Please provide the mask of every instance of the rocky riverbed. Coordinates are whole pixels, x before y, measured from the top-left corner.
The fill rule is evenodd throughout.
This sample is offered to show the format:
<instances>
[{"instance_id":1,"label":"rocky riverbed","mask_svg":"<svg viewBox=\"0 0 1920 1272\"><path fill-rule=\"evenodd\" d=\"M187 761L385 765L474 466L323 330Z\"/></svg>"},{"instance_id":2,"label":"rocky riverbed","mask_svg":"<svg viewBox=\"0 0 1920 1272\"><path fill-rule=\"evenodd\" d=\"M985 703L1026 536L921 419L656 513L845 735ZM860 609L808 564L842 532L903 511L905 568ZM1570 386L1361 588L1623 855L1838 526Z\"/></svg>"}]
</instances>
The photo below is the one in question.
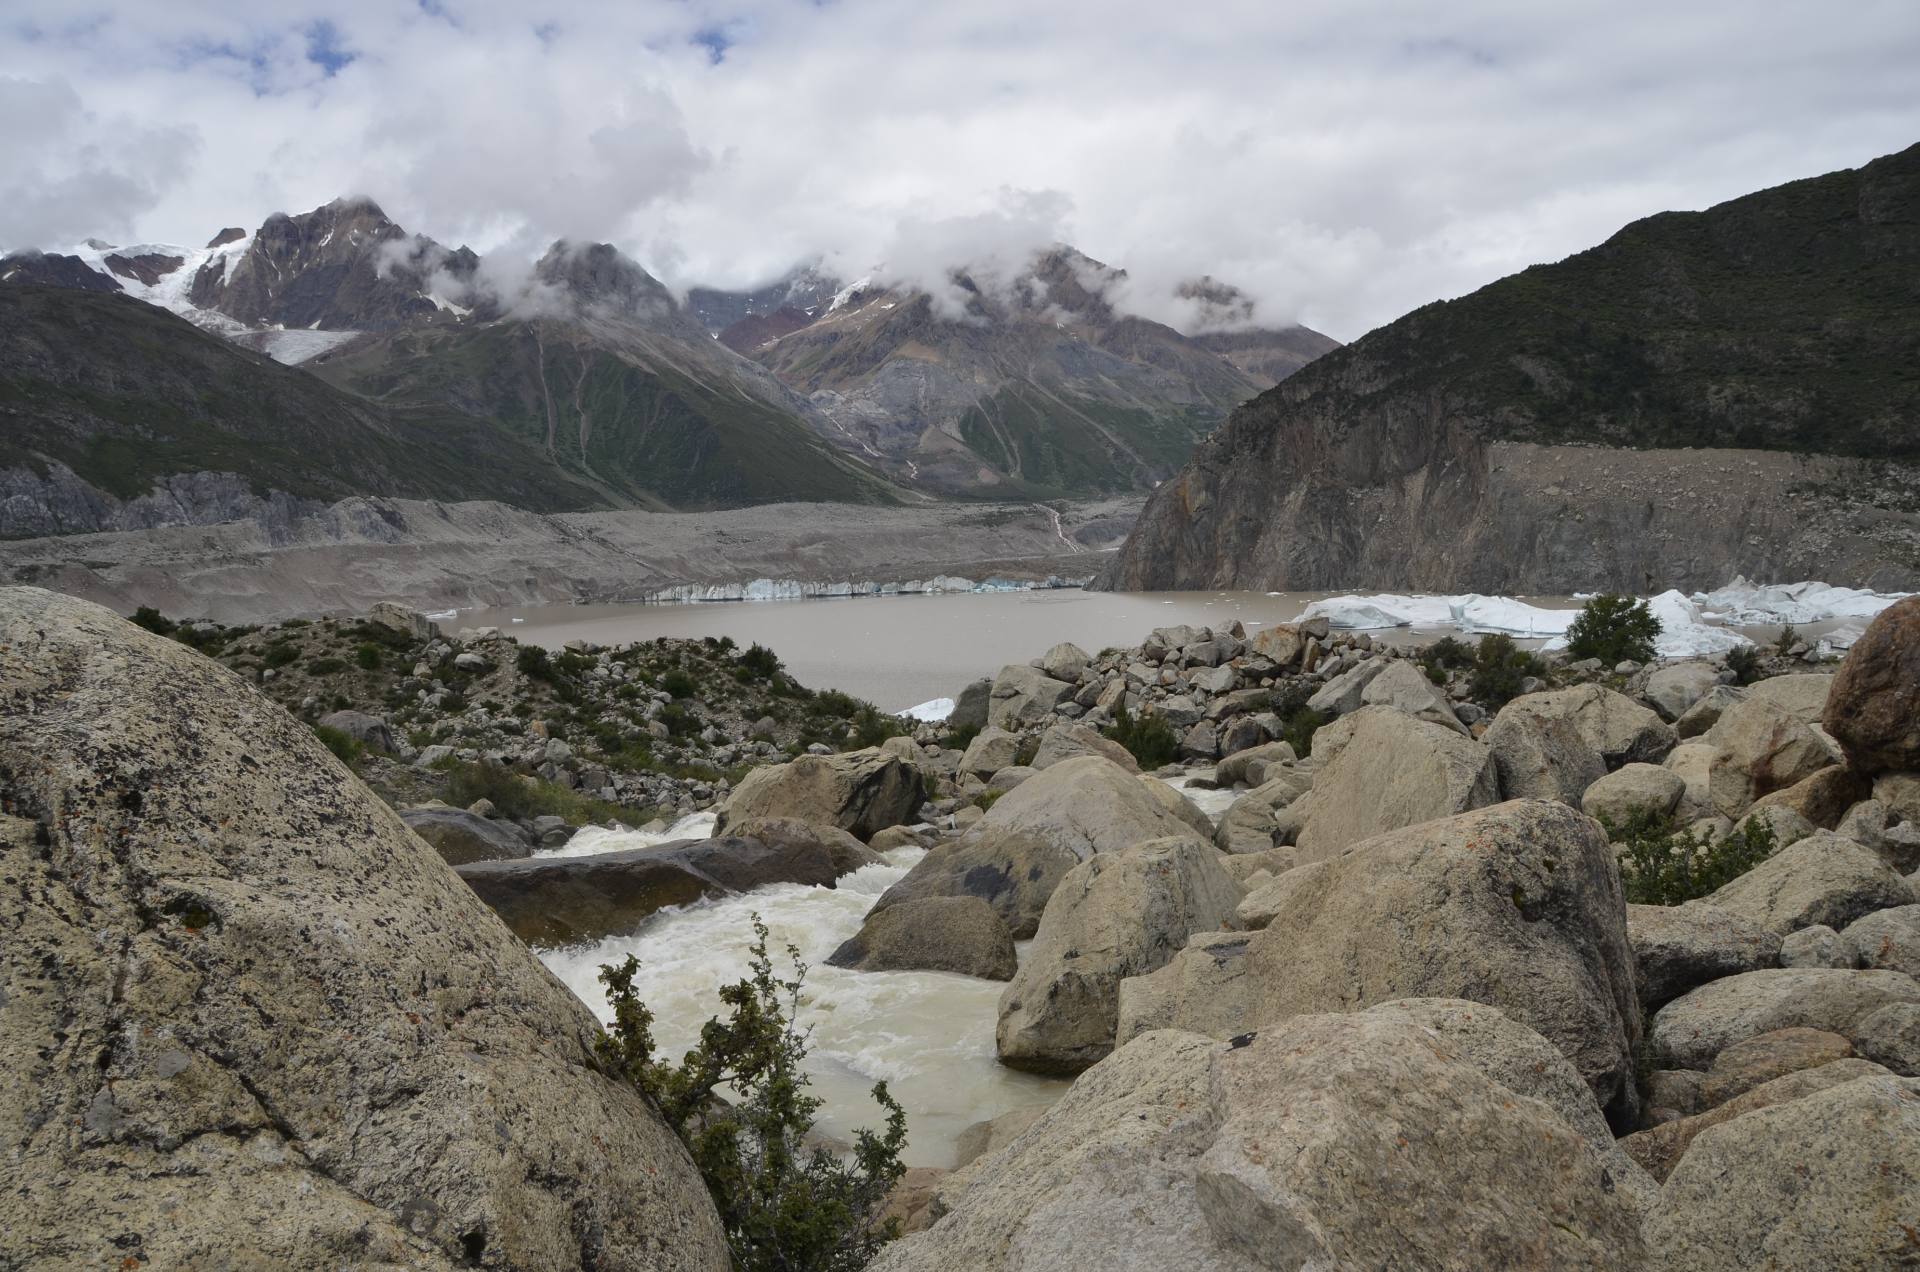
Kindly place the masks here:
<instances>
[{"instance_id":1,"label":"rocky riverbed","mask_svg":"<svg viewBox=\"0 0 1920 1272\"><path fill-rule=\"evenodd\" d=\"M953 1171L917 1170L895 1199L912 1232L875 1265L895 1270L1103 1265L1243 1269L1256 1248L1327 1266L1897 1267L1920 1194L1920 732L1920 598L1885 610L1839 662L1805 646L1611 665L1452 640L1404 651L1312 621L1260 630L1164 628L1125 650L1060 646L957 692L949 719L908 724L787 685L765 655L695 641L529 655L497 632L439 633L404 611L292 628L145 633L83 602L12 588L0 593L0 764L9 876L31 881L2 912L4 1050L28 1061L29 1108L0 1192L0 1255L78 1262L113 1244L152 1262L200 1262L257 1224L295 1266L357 1222L385 1261L523 1267L712 1266L709 1217L676 1147L573 1052L589 1014L534 964L515 932L578 988L596 954L677 923L702 948L722 939L696 921L784 889L834 891L840 942L813 937L840 1011L907 976L966 983L982 1044L955 1062L1070 1084L1048 1109L1027 1105L953 1137ZM652 835L541 826L451 783L478 771L507 799L574 800L572 812L660 814ZM492 1148L438 1110L446 1078L501 1101L513 1148ZM328 746L405 811L465 820L473 841L427 847L327 753ZM648 1189L572 1166L590 1134L616 1132ZM260 1021L351 1020L288 1051ZM515 979L482 1002L464 990L474 952ZM548 1166L488 1171L486 1153L537 1153ZM276 1175L240 1163L268 1146L286 1166ZM573 1085L532 1103L554 1063ZM623 1198L617 1226L599 1219L606 1187ZM848 1086L872 1075L847 1047ZM305 1002L322 967L329 1006Z\"/></svg>"}]
</instances>

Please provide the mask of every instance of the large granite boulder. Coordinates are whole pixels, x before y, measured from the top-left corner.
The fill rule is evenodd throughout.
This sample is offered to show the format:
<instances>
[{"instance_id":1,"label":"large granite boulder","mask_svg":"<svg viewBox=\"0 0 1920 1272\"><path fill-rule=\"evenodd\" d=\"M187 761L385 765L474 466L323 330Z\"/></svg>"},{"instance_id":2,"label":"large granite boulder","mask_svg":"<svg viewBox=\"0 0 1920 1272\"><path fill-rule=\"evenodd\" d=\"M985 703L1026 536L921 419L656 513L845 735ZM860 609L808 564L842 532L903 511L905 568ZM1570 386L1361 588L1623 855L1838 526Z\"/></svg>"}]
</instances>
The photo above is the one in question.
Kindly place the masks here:
<instances>
[{"instance_id":1,"label":"large granite boulder","mask_svg":"<svg viewBox=\"0 0 1920 1272\"><path fill-rule=\"evenodd\" d=\"M1185 822L1150 793L1138 776L1100 756L1085 756L1061 761L1040 772L997 800L970 835L1038 834L1070 850L1079 859L1157 838L1192 832Z\"/></svg>"},{"instance_id":2,"label":"large granite boulder","mask_svg":"<svg viewBox=\"0 0 1920 1272\"><path fill-rule=\"evenodd\" d=\"M449 865L460 865L478 861L522 859L531 855L532 847L528 836L517 825L487 818L463 809L425 806L401 810L399 815L406 825L434 848Z\"/></svg>"},{"instance_id":3,"label":"large granite boulder","mask_svg":"<svg viewBox=\"0 0 1920 1272\"><path fill-rule=\"evenodd\" d=\"M1363 704L1364 691L1373 678L1383 673L1393 660L1382 657L1376 657L1363 662L1331 679L1310 697L1307 704L1313 711L1328 712L1343 716L1358 710Z\"/></svg>"},{"instance_id":4,"label":"large granite boulder","mask_svg":"<svg viewBox=\"0 0 1920 1272\"><path fill-rule=\"evenodd\" d=\"M1670 722L1675 722L1719 684L1719 669L1711 663L1698 660L1688 660L1659 668L1648 675L1645 696L1662 718Z\"/></svg>"},{"instance_id":5,"label":"large granite boulder","mask_svg":"<svg viewBox=\"0 0 1920 1272\"><path fill-rule=\"evenodd\" d=\"M1361 706L1385 706L1427 722L1442 726L1463 736L1469 736L1469 730L1459 720L1445 694L1436 687L1418 666L1406 660L1393 660L1366 684L1360 695Z\"/></svg>"},{"instance_id":6,"label":"large granite boulder","mask_svg":"<svg viewBox=\"0 0 1920 1272\"><path fill-rule=\"evenodd\" d=\"M1728 710L1705 737L1716 749L1709 769L1709 794L1716 808L1728 817L1740 817L1762 796L1791 787L1834 763L1832 755L1811 726L1771 701L1750 698Z\"/></svg>"},{"instance_id":7,"label":"large granite boulder","mask_svg":"<svg viewBox=\"0 0 1920 1272\"><path fill-rule=\"evenodd\" d=\"M1851 808L1870 797L1871 783L1857 772L1843 765L1832 764L1819 769L1792 786L1766 795L1754 802L1753 808L1785 807L1791 809L1807 820L1812 827L1835 829Z\"/></svg>"},{"instance_id":8,"label":"large granite boulder","mask_svg":"<svg viewBox=\"0 0 1920 1272\"><path fill-rule=\"evenodd\" d=\"M1077 682L1093 660L1084 650L1070 642L1060 642L1049 649L1037 660L1039 668L1049 677L1069 683Z\"/></svg>"},{"instance_id":9,"label":"large granite boulder","mask_svg":"<svg viewBox=\"0 0 1920 1272\"><path fill-rule=\"evenodd\" d=\"M1690 707L1674 723L1676 734L1683 740L1701 737L1710 732L1727 710L1746 699L1747 695L1744 689L1731 685L1719 685L1710 690Z\"/></svg>"},{"instance_id":10,"label":"large granite boulder","mask_svg":"<svg viewBox=\"0 0 1920 1272\"><path fill-rule=\"evenodd\" d=\"M1636 960L1636 981L1642 1007L1650 1012L1701 984L1737 974L1777 966L1782 938L1754 923L1704 902L1696 901L1677 906L1628 905L1627 932Z\"/></svg>"},{"instance_id":11,"label":"large granite boulder","mask_svg":"<svg viewBox=\"0 0 1920 1272\"><path fill-rule=\"evenodd\" d=\"M1853 767L1867 774L1895 771L1920 772L1920 595L1902 600L1879 614L1850 649L1834 680L1821 717L1829 734L1841 745Z\"/></svg>"},{"instance_id":12,"label":"large granite boulder","mask_svg":"<svg viewBox=\"0 0 1920 1272\"><path fill-rule=\"evenodd\" d=\"M1293 747L1283 740L1261 743L1227 755L1215 767L1215 779L1221 788L1230 788L1238 784L1259 785L1254 777L1253 766L1257 763L1264 767L1271 764L1291 764L1297 760Z\"/></svg>"},{"instance_id":13,"label":"large granite boulder","mask_svg":"<svg viewBox=\"0 0 1920 1272\"><path fill-rule=\"evenodd\" d=\"M1035 769L1045 769L1064 760L1091 755L1101 757L1131 772L1139 772L1138 762L1125 747L1083 724L1066 722L1049 727L1041 736L1032 764Z\"/></svg>"},{"instance_id":14,"label":"large granite boulder","mask_svg":"<svg viewBox=\"0 0 1920 1272\"><path fill-rule=\"evenodd\" d=\"M1015 765L1021 746L1021 736L990 725L974 736L969 743L959 764L959 772L986 780L1005 768Z\"/></svg>"},{"instance_id":15,"label":"large granite boulder","mask_svg":"<svg viewBox=\"0 0 1920 1272\"><path fill-rule=\"evenodd\" d=\"M1214 833L1214 842L1222 851L1232 854L1264 853L1279 845L1293 843L1305 812L1298 807L1301 799L1313 786L1315 769L1300 765L1270 766L1266 771L1268 780L1237 798L1221 816Z\"/></svg>"},{"instance_id":16,"label":"large granite boulder","mask_svg":"<svg viewBox=\"0 0 1920 1272\"><path fill-rule=\"evenodd\" d=\"M534 959L438 856L333 758L308 728L217 664L90 604L35 589L0 589L0 864L0 1060L15 1089L0 1111L0 1264L12 1267L362 1267L550 1269L727 1269L728 1254L709 1195L680 1144L636 1091L599 1071L592 1014Z\"/></svg>"},{"instance_id":17,"label":"large granite boulder","mask_svg":"<svg viewBox=\"0 0 1920 1272\"><path fill-rule=\"evenodd\" d=\"M1493 754L1502 799L1550 799L1579 808L1585 790L1607 773L1606 763L1570 717L1543 712L1512 712L1504 710L1497 715L1482 739Z\"/></svg>"},{"instance_id":18,"label":"large granite boulder","mask_svg":"<svg viewBox=\"0 0 1920 1272\"><path fill-rule=\"evenodd\" d=\"M1359 1007L1403 997L1454 997L1486 1002L1547 1037L1573 1061L1615 1124L1629 1124L1635 1107L1632 1052L1641 1021L1622 888L1611 847L1594 821L1556 802L1515 801L1376 837L1333 859L1292 869L1250 894L1239 910L1242 920L1266 924L1251 940L1246 958L1250 1006L1233 1033L1294 1014Z\"/></svg>"},{"instance_id":19,"label":"large granite boulder","mask_svg":"<svg viewBox=\"0 0 1920 1272\"><path fill-rule=\"evenodd\" d=\"M1587 684L1566 689L1540 692L1519 696L1502 708L1500 715L1538 715L1569 719L1589 745L1611 769L1630 762L1658 763L1677 741L1677 734L1657 714L1629 698L1599 685Z\"/></svg>"},{"instance_id":20,"label":"large granite boulder","mask_svg":"<svg viewBox=\"0 0 1920 1272\"><path fill-rule=\"evenodd\" d=\"M1889 1071L1880 1065L1859 1058L1841 1057L1768 1080L1704 1111L1625 1136L1620 1142L1622 1149L1653 1178L1664 1183L1699 1136L1714 1127L1759 1110L1804 1097L1864 1077L1887 1075Z\"/></svg>"},{"instance_id":21,"label":"large granite boulder","mask_svg":"<svg viewBox=\"0 0 1920 1272\"><path fill-rule=\"evenodd\" d=\"M1113 1050L1120 981L1164 966L1195 931L1210 931L1229 923L1242 892L1219 864L1219 853L1209 844L1189 836L1155 841L1094 855L1071 870L1049 899L1030 953L999 1000L996 1045L1001 1062L1015 1068L1048 1073L1076 1073L1097 1062Z\"/></svg>"},{"instance_id":22,"label":"large granite boulder","mask_svg":"<svg viewBox=\"0 0 1920 1272\"><path fill-rule=\"evenodd\" d=\"M1841 932L1841 939L1855 966L1899 971L1920 977L1920 903L1878 910L1857 920Z\"/></svg>"},{"instance_id":23,"label":"large granite boulder","mask_svg":"<svg viewBox=\"0 0 1920 1272\"><path fill-rule=\"evenodd\" d=\"M1920 1214L1920 1158L1912 1149L1920 1139L1920 1081L1873 1075L1735 1118L1698 1136L1669 1178L1644 1229L1648 1245L1665 1267L1703 1272L1747 1272L1761 1268L1893 1268L1912 1262L1916 1244L1911 1217Z\"/></svg>"},{"instance_id":24,"label":"large granite boulder","mask_svg":"<svg viewBox=\"0 0 1920 1272\"><path fill-rule=\"evenodd\" d=\"M945 722L948 728L958 731L969 729L979 730L987 725L993 682L990 678L981 678L966 685L956 696L954 709Z\"/></svg>"},{"instance_id":25,"label":"large granite boulder","mask_svg":"<svg viewBox=\"0 0 1920 1272\"><path fill-rule=\"evenodd\" d=\"M334 710L317 721L319 727L334 730L361 743L369 750L378 754L392 756L401 755L405 748L397 741L391 728L384 718L356 710Z\"/></svg>"},{"instance_id":26,"label":"large granite boulder","mask_svg":"<svg viewBox=\"0 0 1920 1272\"><path fill-rule=\"evenodd\" d=\"M841 875L883 859L850 838L827 839L799 834L774 834L781 821L757 822L769 838L729 835L579 856L476 862L457 867L459 876L528 944L559 947L632 931L658 909L781 882L831 887Z\"/></svg>"},{"instance_id":27,"label":"large granite boulder","mask_svg":"<svg viewBox=\"0 0 1920 1272\"><path fill-rule=\"evenodd\" d=\"M1302 860L1324 859L1374 835L1493 804L1499 800L1497 774L1490 750L1470 738L1388 707L1374 706L1348 717L1358 723L1346 745L1316 774L1305 819L1297 840Z\"/></svg>"},{"instance_id":28,"label":"large granite boulder","mask_svg":"<svg viewBox=\"0 0 1920 1272\"><path fill-rule=\"evenodd\" d=\"M1830 673L1797 673L1767 678L1748 686L1746 692L1749 699L1768 702L1805 723L1818 724L1822 719L1834 679Z\"/></svg>"},{"instance_id":29,"label":"large granite boulder","mask_svg":"<svg viewBox=\"0 0 1920 1272\"><path fill-rule=\"evenodd\" d=\"M863 971L942 971L1000 981L1011 980L1018 967L1013 938L1005 923L985 901L973 896L939 896L910 900L870 914L857 934L841 944L826 960L828 965Z\"/></svg>"},{"instance_id":30,"label":"large granite boulder","mask_svg":"<svg viewBox=\"0 0 1920 1272\"><path fill-rule=\"evenodd\" d=\"M934 847L874 903L867 915L869 922L890 907L912 900L934 897L975 897L986 903L1008 928L1015 941L1033 937L1045 907L1056 885L1081 860L1072 847L1039 832L983 829L981 823L960 838Z\"/></svg>"},{"instance_id":31,"label":"large granite boulder","mask_svg":"<svg viewBox=\"0 0 1920 1272\"><path fill-rule=\"evenodd\" d=\"M1707 1071L1724 1048L1774 1030L1796 1027L1818 1029L1849 1036L1853 1024L1890 1002L1920 1002L1920 982L1902 973L1882 970L1782 969L1758 970L1710 982L1665 1005L1653 1017L1648 1046L1654 1061L1664 1066Z\"/></svg>"},{"instance_id":32,"label":"large granite boulder","mask_svg":"<svg viewBox=\"0 0 1920 1272\"><path fill-rule=\"evenodd\" d=\"M1257 1268L1642 1268L1640 1212L1591 1143L1547 1101L1506 1087L1480 1063L1486 1056L1415 1017L1386 1011L1296 1017L1227 1044L1172 1030L1146 1034L1081 1076L1063 1098L1005 1149L972 1165L974 1182L932 1228L886 1248L872 1266L875 1272L968 1272L1092 1268L1123 1272L1249 1272Z\"/></svg>"},{"instance_id":33,"label":"large granite boulder","mask_svg":"<svg viewBox=\"0 0 1920 1272\"><path fill-rule=\"evenodd\" d=\"M1822 925L1838 930L1874 911L1913 904L1916 898L1912 887L1874 851L1829 831L1817 831L1780 850L1705 898L1706 903L1782 937L1807 926Z\"/></svg>"},{"instance_id":34,"label":"large granite boulder","mask_svg":"<svg viewBox=\"0 0 1920 1272\"><path fill-rule=\"evenodd\" d=\"M989 723L1004 729L1015 730L1054 719L1054 708L1073 694L1075 687L1072 683L1052 677L1034 667L1022 665L1008 665L996 676L991 690L988 717Z\"/></svg>"},{"instance_id":35,"label":"large granite boulder","mask_svg":"<svg viewBox=\"0 0 1920 1272\"><path fill-rule=\"evenodd\" d=\"M1643 812L1662 817L1674 812L1687 792L1687 782L1683 776L1663 766L1636 762L1628 764L1594 782L1582 795L1579 805L1588 815L1617 824L1622 824L1636 813Z\"/></svg>"},{"instance_id":36,"label":"large granite boulder","mask_svg":"<svg viewBox=\"0 0 1920 1272\"><path fill-rule=\"evenodd\" d=\"M882 829L914 821L927 793L918 767L876 747L825 756L802 756L788 763L752 769L736 788L719 814L715 829L722 832L738 821L767 818L795 818L847 831L864 841Z\"/></svg>"}]
</instances>

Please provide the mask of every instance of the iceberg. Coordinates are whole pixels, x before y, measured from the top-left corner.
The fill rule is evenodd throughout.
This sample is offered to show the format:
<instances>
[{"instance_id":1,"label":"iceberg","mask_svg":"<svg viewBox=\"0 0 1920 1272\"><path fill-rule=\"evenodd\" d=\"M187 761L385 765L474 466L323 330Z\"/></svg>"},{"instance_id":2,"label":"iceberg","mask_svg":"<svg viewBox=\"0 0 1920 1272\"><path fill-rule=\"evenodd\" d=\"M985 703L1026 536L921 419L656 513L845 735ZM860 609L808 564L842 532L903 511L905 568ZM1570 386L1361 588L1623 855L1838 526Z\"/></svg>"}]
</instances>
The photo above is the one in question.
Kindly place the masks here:
<instances>
[{"instance_id":1,"label":"iceberg","mask_svg":"<svg viewBox=\"0 0 1920 1272\"><path fill-rule=\"evenodd\" d=\"M948 697L941 697L905 709L897 714L924 722L943 722L950 717L955 708L955 699Z\"/></svg>"},{"instance_id":2,"label":"iceberg","mask_svg":"<svg viewBox=\"0 0 1920 1272\"><path fill-rule=\"evenodd\" d=\"M1334 628L1357 630L1409 627L1441 629L1452 628L1467 633L1503 633L1523 637L1550 637L1562 634L1579 611L1538 608L1513 599L1472 594L1452 596L1426 596L1381 594L1338 596L1310 603L1296 621L1325 616Z\"/></svg>"},{"instance_id":3,"label":"iceberg","mask_svg":"<svg viewBox=\"0 0 1920 1272\"><path fill-rule=\"evenodd\" d=\"M1880 593L1869 590L1834 586L1817 581L1757 586L1739 575L1730 584L1710 592L1695 593L1692 598L1702 609L1726 622L1747 625L1801 624L1851 618L1870 619L1911 593Z\"/></svg>"}]
</instances>

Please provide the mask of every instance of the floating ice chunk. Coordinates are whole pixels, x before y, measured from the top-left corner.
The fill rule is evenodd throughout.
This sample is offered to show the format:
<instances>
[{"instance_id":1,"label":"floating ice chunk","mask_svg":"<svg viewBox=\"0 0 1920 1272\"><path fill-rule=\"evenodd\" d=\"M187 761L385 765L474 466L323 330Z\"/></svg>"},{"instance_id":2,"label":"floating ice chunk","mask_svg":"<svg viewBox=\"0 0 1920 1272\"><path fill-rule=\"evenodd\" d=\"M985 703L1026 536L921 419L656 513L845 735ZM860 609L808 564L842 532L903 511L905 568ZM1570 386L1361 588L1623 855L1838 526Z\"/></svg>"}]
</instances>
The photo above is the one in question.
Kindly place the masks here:
<instances>
[{"instance_id":1,"label":"floating ice chunk","mask_svg":"<svg viewBox=\"0 0 1920 1272\"><path fill-rule=\"evenodd\" d=\"M907 708L899 713L903 716L925 722L943 722L950 717L956 706L955 699L948 697L941 697Z\"/></svg>"},{"instance_id":2,"label":"floating ice chunk","mask_svg":"<svg viewBox=\"0 0 1920 1272\"><path fill-rule=\"evenodd\" d=\"M1454 600L1466 601L1469 597L1415 596L1380 594L1368 596L1350 595L1328 598L1308 604L1298 621L1324 616L1333 627L1348 629L1379 629L1403 627L1439 627L1451 625Z\"/></svg>"},{"instance_id":3,"label":"floating ice chunk","mask_svg":"<svg viewBox=\"0 0 1920 1272\"><path fill-rule=\"evenodd\" d=\"M1526 638L1562 636L1581 611L1573 609L1551 609L1529 605L1509 598L1471 595L1454 599L1450 606L1451 624L1466 633L1500 633Z\"/></svg>"},{"instance_id":4,"label":"floating ice chunk","mask_svg":"<svg viewBox=\"0 0 1920 1272\"><path fill-rule=\"evenodd\" d=\"M1869 619L1910 594L1881 592L1836 586L1816 581L1756 586L1738 575L1732 583L1708 593L1695 593L1692 599L1708 611L1730 622L1747 625L1812 623L1844 618Z\"/></svg>"}]
</instances>

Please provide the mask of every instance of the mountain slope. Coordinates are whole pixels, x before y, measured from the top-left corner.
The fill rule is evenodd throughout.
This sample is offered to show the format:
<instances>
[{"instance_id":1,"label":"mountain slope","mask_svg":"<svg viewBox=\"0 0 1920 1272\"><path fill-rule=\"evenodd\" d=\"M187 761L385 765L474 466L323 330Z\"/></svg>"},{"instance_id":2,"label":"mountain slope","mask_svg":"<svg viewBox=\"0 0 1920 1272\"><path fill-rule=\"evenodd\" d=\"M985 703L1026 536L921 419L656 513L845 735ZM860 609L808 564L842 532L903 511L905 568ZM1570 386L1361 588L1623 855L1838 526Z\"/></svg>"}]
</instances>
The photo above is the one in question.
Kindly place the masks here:
<instances>
[{"instance_id":1,"label":"mountain slope","mask_svg":"<svg viewBox=\"0 0 1920 1272\"><path fill-rule=\"evenodd\" d=\"M1920 579L1911 465L1920 449L1920 146L1860 168L1789 184L1695 213L1668 213L1631 224L1598 248L1503 279L1463 299L1427 306L1310 365L1235 413L1154 496L1102 585L1127 589L1384 587L1547 591L1724 583L1734 573L1890 583ZM1850 457L1872 462L1765 460L1744 450Z\"/></svg>"},{"instance_id":2,"label":"mountain slope","mask_svg":"<svg viewBox=\"0 0 1920 1272\"><path fill-rule=\"evenodd\" d=\"M497 499L532 509L559 511L604 506L602 494L548 464L538 452L492 425L443 410L376 406L219 339L164 310L115 294L37 286L0 287L0 458L0 536L123 527L113 507L165 488L176 506L153 512L159 522L221 519L223 501L270 496L329 502L354 493L448 499ZM184 487L174 479L198 474L232 474L238 478ZM214 504L195 509L193 490Z\"/></svg>"}]
</instances>

